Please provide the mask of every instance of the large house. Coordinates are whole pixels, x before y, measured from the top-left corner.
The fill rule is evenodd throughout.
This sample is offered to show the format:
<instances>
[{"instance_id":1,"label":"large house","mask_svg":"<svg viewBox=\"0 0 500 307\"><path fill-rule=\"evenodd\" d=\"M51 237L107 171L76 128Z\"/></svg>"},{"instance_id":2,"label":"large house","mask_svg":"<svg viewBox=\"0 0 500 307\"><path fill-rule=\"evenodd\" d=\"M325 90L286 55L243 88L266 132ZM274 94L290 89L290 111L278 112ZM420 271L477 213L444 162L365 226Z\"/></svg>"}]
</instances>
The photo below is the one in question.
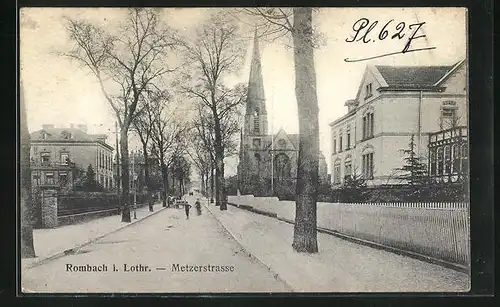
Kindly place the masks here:
<instances>
[{"instance_id":1,"label":"large house","mask_svg":"<svg viewBox=\"0 0 500 307\"><path fill-rule=\"evenodd\" d=\"M244 126L241 136L240 145L240 153L238 169L239 188L241 193L245 194L264 195L272 194L276 195L294 193L295 189L299 143L299 134L287 134L284 129L280 129L276 134L268 134L268 126L267 115L258 40L255 36L248 88ZM327 182L327 167L325 157L320 152L319 159L319 179Z\"/></svg>"},{"instance_id":2,"label":"large house","mask_svg":"<svg viewBox=\"0 0 500 307\"><path fill-rule=\"evenodd\" d=\"M32 181L33 185L42 187L53 188L60 188L64 189L72 187L74 183L75 169L81 169L86 171L91 164L96 174L96 180L106 189L111 189L113 186L113 148L106 143L106 135L94 135L88 134L86 125L72 125L68 128L55 128L54 125L43 125L42 129L34 132L30 134L31 142L31 159Z\"/></svg>"},{"instance_id":3,"label":"large house","mask_svg":"<svg viewBox=\"0 0 500 307\"><path fill-rule=\"evenodd\" d=\"M331 123L332 153L331 157L332 173L331 181L334 186L340 186L347 176L355 175L366 178L369 185L394 184L401 183L397 169L404 165L404 154L402 150L409 148L410 139L414 135L415 153L428 164L430 174L435 178L457 178L468 170L467 137L468 100L467 91L467 70L466 61L462 60L451 65L437 66L367 66L355 98L344 103L348 108L347 114Z\"/></svg>"}]
</instances>

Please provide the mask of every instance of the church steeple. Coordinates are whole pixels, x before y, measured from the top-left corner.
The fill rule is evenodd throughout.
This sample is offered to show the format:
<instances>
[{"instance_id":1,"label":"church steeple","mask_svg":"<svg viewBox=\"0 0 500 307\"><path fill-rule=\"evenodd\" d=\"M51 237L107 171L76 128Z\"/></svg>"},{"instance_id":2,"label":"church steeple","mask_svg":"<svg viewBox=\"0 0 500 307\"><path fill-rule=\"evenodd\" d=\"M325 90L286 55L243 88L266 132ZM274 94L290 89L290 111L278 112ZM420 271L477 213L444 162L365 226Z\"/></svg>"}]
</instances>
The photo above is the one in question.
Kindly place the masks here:
<instances>
[{"instance_id":1,"label":"church steeple","mask_svg":"<svg viewBox=\"0 0 500 307\"><path fill-rule=\"evenodd\" d=\"M262 74L261 61L257 31L255 28L253 47L252 59L251 63L249 80L246 104L245 129L244 135L267 135L267 112L265 104L265 98Z\"/></svg>"}]
</instances>

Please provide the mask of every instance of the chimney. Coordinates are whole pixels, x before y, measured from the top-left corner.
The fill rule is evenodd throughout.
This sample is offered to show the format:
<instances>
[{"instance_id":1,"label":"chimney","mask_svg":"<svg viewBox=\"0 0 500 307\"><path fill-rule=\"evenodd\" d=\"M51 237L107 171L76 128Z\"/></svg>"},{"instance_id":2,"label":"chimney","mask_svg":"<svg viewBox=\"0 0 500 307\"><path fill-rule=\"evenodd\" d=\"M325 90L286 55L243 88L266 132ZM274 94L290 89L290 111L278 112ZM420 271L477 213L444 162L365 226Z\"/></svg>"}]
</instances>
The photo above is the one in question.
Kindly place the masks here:
<instances>
[{"instance_id":1,"label":"chimney","mask_svg":"<svg viewBox=\"0 0 500 307\"><path fill-rule=\"evenodd\" d=\"M347 100L344 105L348 107L348 113L355 109L358 105L358 102L356 100L352 99L351 100Z\"/></svg>"},{"instance_id":2,"label":"chimney","mask_svg":"<svg viewBox=\"0 0 500 307\"><path fill-rule=\"evenodd\" d=\"M43 124L42 127L42 129L50 129L54 128L54 125L52 124Z\"/></svg>"},{"instance_id":3,"label":"chimney","mask_svg":"<svg viewBox=\"0 0 500 307\"><path fill-rule=\"evenodd\" d=\"M105 142L107 138L107 135L105 134L99 134L101 135L97 135L96 138L99 142L100 141Z\"/></svg>"},{"instance_id":4,"label":"chimney","mask_svg":"<svg viewBox=\"0 0 500 307\"><path fill-rule=\"evenodd\" d=\"M81 124L77 125L77 128L82 131L86 133L87 133L87 125L85 124Z\"/></svg>"}]
</instances>

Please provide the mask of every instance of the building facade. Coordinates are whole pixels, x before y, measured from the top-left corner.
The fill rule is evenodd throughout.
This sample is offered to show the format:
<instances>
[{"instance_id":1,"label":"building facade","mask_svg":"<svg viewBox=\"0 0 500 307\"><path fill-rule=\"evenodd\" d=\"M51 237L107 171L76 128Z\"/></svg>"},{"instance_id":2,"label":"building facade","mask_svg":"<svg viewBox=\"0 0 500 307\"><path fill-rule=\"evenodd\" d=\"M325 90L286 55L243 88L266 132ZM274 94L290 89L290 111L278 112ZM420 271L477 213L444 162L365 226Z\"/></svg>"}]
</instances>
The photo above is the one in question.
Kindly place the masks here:
<instances>
[{"instance_id":1,"label":"building facade","mask_svg":"<svg viewBox=\"0 0 500 307\"><path fill-rule=\"evenodd\" d=\"M366 178L369 185L394 184L402 183L398 178L399 174L397 170L404 165L404 154L402 150L408 149L411 137L414 136L416 154L428 164L431 171L433 170L430 155L429 146L434 146L430 140L431 135L440 135L441 131L451 130L466 131L468 114L467 107L467 69L465 59L449 66L414 66L404 67L382 66L367 66L355 99L349 100L344 104L348 107L348 113L330 124L332 145L331 165L332 169L331 181L334 186L341 186L346 176L354 175ZM451 149L446 161L462 158L457 149L452 155ZM460 152L467 153L466 149Z\"/></svg>"},{"instance_id":2,"label":"building facade","mask_svg":"<svg viewBox=\"0 0 500 307\"><path fill-rule=\"evenodd\" d=\"M266 195L294 194L297 170L297 164L299 144L299 134L287 134L284 129L280 129L276 134L269 134L267 113L261 66L259 47L257 36L255 35L249 81L243 130L241 134L238 173L239 190L243 194ZM327 167L325 158L320 152L319 169L319 179L327 182Z\"/></svg>"},{"instance_id":3,"label":"building facade","mask_svg":"<svg viewBox=\"0 0 500 307\"><path fill-rule=\"evenodd\" d=\"M34 132L30 134L31 140L31 164L33 184L35 186L58 188L65 189L72 188L75 178L75 169L80 169L86 171L90 164L95 172L97 181L106 189L111 189L113 185L113 148L106 143L106 135L95 135L87 134L87 129L86 125L72 126L68 128L56 128L52 125L44 125L42 129Z\"/></svg>"}]
</instances>

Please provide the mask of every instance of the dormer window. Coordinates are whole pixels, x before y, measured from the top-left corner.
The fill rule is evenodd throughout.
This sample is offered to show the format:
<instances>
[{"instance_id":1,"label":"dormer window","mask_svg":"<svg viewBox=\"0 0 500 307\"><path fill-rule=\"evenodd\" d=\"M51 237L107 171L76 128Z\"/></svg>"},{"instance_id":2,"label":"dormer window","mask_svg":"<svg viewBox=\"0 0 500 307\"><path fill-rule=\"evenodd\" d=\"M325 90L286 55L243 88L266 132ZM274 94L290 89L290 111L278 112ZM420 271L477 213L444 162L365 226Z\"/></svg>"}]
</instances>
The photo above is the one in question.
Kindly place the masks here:
<instances>
[{"instance_id":1,"label":"dormer window","mask_svg":"<svg viewBox=\"0 0 500 307\"><path fill-rule=\"evenodd\" d=\"M65 131L63 131L62 134L63 138L66 139L71 139L72 137L72 136L71 132Z\"/></svg>"},{"instance_id":2,"label":"dormer window","mask_svg":"<svg viewBox=\"0 0 500 307\"><path fill-rule=\"evenodd\" d=\"M43 140L47 140L47 138L48 134L45 132L43 132L42 135Z\"/></svg>"},{"instance_id":3,"label":"dormer window","mask_svg":"<svg viewBox=\"0 0 500 307\"><path fill-rule=\"evenodd\" d=\"M372 96L373 95L372 88L372 83L368 83L366 86L366 94L365 98L368 98Z\"/></svg>"}]
</instances>

